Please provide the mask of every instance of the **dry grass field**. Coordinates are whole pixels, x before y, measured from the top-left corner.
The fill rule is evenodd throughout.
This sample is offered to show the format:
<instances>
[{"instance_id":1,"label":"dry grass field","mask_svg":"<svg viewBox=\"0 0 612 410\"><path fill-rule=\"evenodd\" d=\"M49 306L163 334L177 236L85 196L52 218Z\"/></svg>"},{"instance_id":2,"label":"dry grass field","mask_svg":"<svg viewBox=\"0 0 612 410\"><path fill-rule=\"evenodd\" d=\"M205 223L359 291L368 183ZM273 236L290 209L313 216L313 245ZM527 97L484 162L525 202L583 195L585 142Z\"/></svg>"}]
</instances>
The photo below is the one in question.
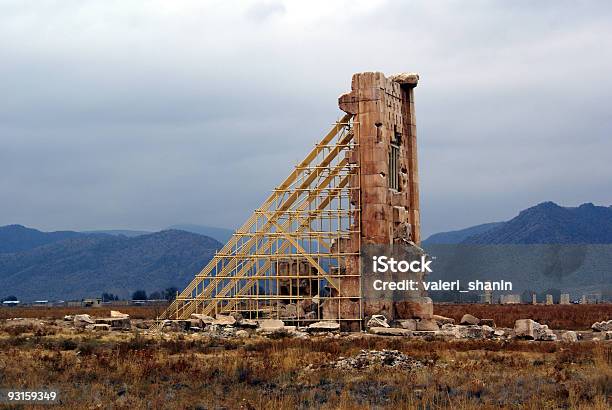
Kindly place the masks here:
<instances>
[{"instance_id":1,"label":"dry grass field","mask_svg":"<svg viewBox=\"0 0 612 410\"><path fill-rule=\"evenodd\" d=\"M99 333L71 331L55 327L7 329L5 322L0 329L0 386L28 389L51 387L59 390L62 409L116 408L131 409L289 409L299 408L344 409L472 409L476 408L573 409L609 409L612 402L612 349L610 342L585 342L570 344L543 342L479 340L467 341L431 341L363 335L304 339L289 338L273 339L254 337L247 339L216 339L197 334L144 335L136 332ZM423 365L412 369L394 368L382 364L351 370L335 368L329 364L340 358L356 356L363 349L396 349Z\"/></svg>"},{"instance_id":2,"label":"dry grass field","mask_svg":"<svg viewBox=\"0 0 612 410\"><path fill-rule=\"evenodd\" d=\"M522 304L518 305L480 304L436 304L433 310L436 314L453 318L458 323L463 314L469 313L479 318L493 318L497 326L504 327L513 327L516 320L528 318L547 325L552 329L579 330L588 330L594 322L612 319L612 304L602 304L544 305L534 305Z\"/></svg>"},{"instance_id":3,"label":"dry grass field","mask_svg":"<svg viewBox=\"0 0 612 410\"><path fill-rule=\"evenodd\" d=\"M268 338L254 335L247 339L214 337L203 333L150 334L140 331L93 332L75 329L59 319L65 314L86 313L97 316L108 316L108 308L13 308L2 309L0 323L0 387L19 389L55 388L60 391L61 409L115 408L136 409L290 409L299 408L344 409L464 409L487 408L560 409L609 409L612 405L612 341L585 341L573 343L508 340L428 340L355 334L298 338ZM509 326L517 318L531 317L541 322L572 329L588 329L593 321L611 318L610 305L527 306L438 305L435 312L457 319L464 313L495 319L499 326ZM355 368L334 366L335 362L357 357L362 349L381 351L385 349L397 350L419 365L412 367L394 367L386 362L363 364ZM134 318L153 318L160 307L119 307ZM36 321L10 321L4 319L15 316L46 318L46 324L41 325Z\"/></svg>"}]
</instances>

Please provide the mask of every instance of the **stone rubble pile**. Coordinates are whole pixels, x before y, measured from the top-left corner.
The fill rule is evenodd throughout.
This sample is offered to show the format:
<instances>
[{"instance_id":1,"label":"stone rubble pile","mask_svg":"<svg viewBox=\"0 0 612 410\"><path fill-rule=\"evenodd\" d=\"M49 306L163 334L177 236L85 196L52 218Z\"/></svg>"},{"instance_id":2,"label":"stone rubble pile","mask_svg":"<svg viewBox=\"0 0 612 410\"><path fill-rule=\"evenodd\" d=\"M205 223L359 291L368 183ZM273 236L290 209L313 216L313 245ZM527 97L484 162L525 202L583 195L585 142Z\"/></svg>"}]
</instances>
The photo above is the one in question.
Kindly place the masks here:
<instances>
[{"instance_id":1,"label":"stone rubble pile","mask_svg":"<svg viewBox=\"0 0 612 410\"><path fill-rule=\"evenodd\" d=\"M407 370L419 368L425 366L422 362L412 358L396 350L388 350L361 350L359 354L353 357L346 358L342 357L326 366L326 367L344 370L358 370L375 367L384 367Z\"/></svg>"}]
</instances>

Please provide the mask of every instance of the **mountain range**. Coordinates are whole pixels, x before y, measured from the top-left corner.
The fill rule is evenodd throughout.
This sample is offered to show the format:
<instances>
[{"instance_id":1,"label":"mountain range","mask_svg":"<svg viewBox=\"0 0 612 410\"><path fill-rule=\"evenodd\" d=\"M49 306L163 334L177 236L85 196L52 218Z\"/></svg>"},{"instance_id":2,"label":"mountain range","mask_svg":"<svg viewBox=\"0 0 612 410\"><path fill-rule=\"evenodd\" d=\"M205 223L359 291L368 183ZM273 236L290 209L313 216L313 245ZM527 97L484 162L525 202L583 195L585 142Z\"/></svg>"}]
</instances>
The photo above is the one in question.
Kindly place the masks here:
<instances>
[{"instance_id":1,"label":"mountain range","mask_svg":"<svg viewBox=\"0 0 612 410\"><path fill-rule=\"evenodd\" d=\"M231 230L194 225L175 225L176 229L154 232L115 230L82 232L68 231L44 232L19 225L0 226L0 298L13 295L24 301L38 300L75 299L98 296L104 291L127 299L136 290L154 291L172 287L182 288L205 266L231 234ZM483 276L496 272L517 284L516 292L529 289L542 290L555 286L574 293L599 291L608 292L612 281L612 207L595 206L589 203L574 207L563 207L551 202L545 202L522 211L509 221L488 223L459 230L434 234L423 242L424 249L449 264L434 273L433 279L455 279L472 275Z\"/></svg>"},{"instance_id":2,"label":"mountain range","mask_svg":"<svg viewBox=\"0 0 612 410\"><path fill-rule=\"evenodd\" d=\"M554 290L569 293L575 300L584 294L598 294L607 299L612 291L612 207L596 206L588 202L577 207L563 207L551 202L545 202L524 210L508 221L483 224L459 230L435 234L423 241L423 247L435 259L433 272L429 280L453 280L460 279L464 282L475 280L510 281L514 285L511 293L538 292ZM452 295L445 295L454 298L458 296L456 292ZM437 295L432 295L435 301Z\"/></svg>"},{"instance_id":3,"label":"mountain range","mask_svg":"<svg viewBox=\"0 0 612 410\"><path fill-rule=\"evenodd\" d=\"M17 225L13 225L0 228L0 242L3 250L0 254L0 288L4 292L0 297L12 295L23 301L69 299L100 296L102 292L112 293L128 299L135 290L144 289L147 293L172 287L182 288L205 266L222 244L213 238L178 230L169 230L132 237L99 233L62 232L43 232Z\"/></svg>"},{"instance_id":4,"label":"mountain range","mask_svg":"<svg viewBox=\"0 0 612 410\"><path fill-rule=\"evenodd\" d=\"M423 245L434 244L456 244L460 243L469 244L612 244L612 207L596 206L591 203L586 203L576 207L563 207L553 202L544 202L520 212L517 216L505 222L495 222L478 225L459 230L434 234L423 241Z\"/></svg>"}]
</instances>

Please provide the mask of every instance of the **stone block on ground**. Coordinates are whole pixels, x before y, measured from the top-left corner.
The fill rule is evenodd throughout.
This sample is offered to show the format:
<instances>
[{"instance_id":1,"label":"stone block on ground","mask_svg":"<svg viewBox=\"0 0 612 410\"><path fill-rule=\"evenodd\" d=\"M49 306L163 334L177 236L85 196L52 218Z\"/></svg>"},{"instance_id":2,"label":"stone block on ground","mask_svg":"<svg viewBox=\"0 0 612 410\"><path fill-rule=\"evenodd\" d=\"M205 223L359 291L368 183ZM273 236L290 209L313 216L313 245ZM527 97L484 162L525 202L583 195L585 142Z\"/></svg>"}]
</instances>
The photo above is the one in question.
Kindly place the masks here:
<instances>
[{"instance_id":1,"label":"stone block on ground","mask_svg":"<svg viewBox=\"0 0 612 410\"><path fill-rule=\"evenodd\" d=\"M259 324L259 330L266 332L267 331L271 331L269 332L275 331L282 330L285 326L284 322L280 320L276 319L265 319L258 322Z\"/></svg>"},{"instance_id":2,"label":"stone block on ground","mask_svg":"<svg viewBox=\"0 0 612 410\"><path fill-rule=\"evenodd\" d=\"M330 332L339 331L340 329L340 324L336 322L328 321L321 321L319 322L313 323L308 326L307 331L310 332Z\"/></svg>"},{"instance_id":3,"label":"stone block on ground","mask_svg":"<svg viewBox=\"0 0 612 410\"><path fill-rule=\"evenodd\" d=\"M530 319L520 319L515 321L514 333L517 338L522 338L531 340L535 340L552 341L556 340L556 335L549 329L547 325L543 325Z\"/></svg>"},{"instance_id":4,"label":"stone block on ground","mask_svg":"<svg viewBox=\"0 0 612 410\"><path fill-rule=\"evenodd\" d=\"M461 319L460 322L461 325L479 325L480 321L480 319L476 318L476 317L470 314L464 314Z\"/></svg>"},{"instance_id":5,"label":"stone block on ground","mask_svg":"<svg viewBox=\"0 0 612 410\"><path fill-rule=\"evenodd\" d=\"M576 342L578 341L578 337L576 332L572 331L566 331L568 332L564 332L561 336L561 340L564 342Z\"/></svg>"},{"instance_id":6,"label":"stone block on ground","mask_svg":"<svg viewBox=\"0 0 612 410\"><path fill-rule=\"evenodd\" d=\"M118 311L111 310L110 313L110 317L113 318L121 318L128 317L129 319L129 315Z\"/></svg>"},{"instance_id":7,"label":"stone block on ground","mask_svg":"<svg viewBox=\"0 0 612 410\"><path fill-rule=\"evenodd\" d=\"M385 327L371 327L370 329L369 327L369 332L376 335L389 336L410 336L412 332L406 329L405 329Z\"/></svg>"},{"instance_id":8,"label":"stone block on ground","mask_svg":"<svg viewBox=\"0 0 612 410\"><path fill-rule=\"evenodd\" d=\"M228 315L223 315L217 314L215 317L214 321L212 323L213 325L222 326L233 326L235 325L237 321L235 317Z\"/></svg>"}]
</instances>

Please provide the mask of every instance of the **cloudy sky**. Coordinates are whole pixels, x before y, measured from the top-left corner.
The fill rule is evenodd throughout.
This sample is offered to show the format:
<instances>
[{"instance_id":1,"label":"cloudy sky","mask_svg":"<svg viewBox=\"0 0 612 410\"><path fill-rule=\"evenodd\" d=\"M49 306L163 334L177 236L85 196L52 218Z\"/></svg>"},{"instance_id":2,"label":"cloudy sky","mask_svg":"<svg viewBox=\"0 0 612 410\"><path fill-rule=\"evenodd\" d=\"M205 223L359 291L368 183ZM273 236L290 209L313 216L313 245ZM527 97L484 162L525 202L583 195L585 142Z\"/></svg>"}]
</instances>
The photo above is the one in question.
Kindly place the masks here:
<instances>
[{"instance_id":1,"label":"cloudy sky","mask_svg":"<svg viewBox=\"0 0 612 410\"><path fill-rule=\"evenodd\" d=\"M0 0L0 225L19 223L45 230L64 229L155 229L186 222L233 228L240 225L341 114L337 107L337 95L349 90L351 73L362 71L418 71L422 77L416 93L424 234L510 218L524 208L549 199L569 207L585 202L612 206L612 6L606 1L419 1L264 1Z\"/></svg>"}]
</instances>

